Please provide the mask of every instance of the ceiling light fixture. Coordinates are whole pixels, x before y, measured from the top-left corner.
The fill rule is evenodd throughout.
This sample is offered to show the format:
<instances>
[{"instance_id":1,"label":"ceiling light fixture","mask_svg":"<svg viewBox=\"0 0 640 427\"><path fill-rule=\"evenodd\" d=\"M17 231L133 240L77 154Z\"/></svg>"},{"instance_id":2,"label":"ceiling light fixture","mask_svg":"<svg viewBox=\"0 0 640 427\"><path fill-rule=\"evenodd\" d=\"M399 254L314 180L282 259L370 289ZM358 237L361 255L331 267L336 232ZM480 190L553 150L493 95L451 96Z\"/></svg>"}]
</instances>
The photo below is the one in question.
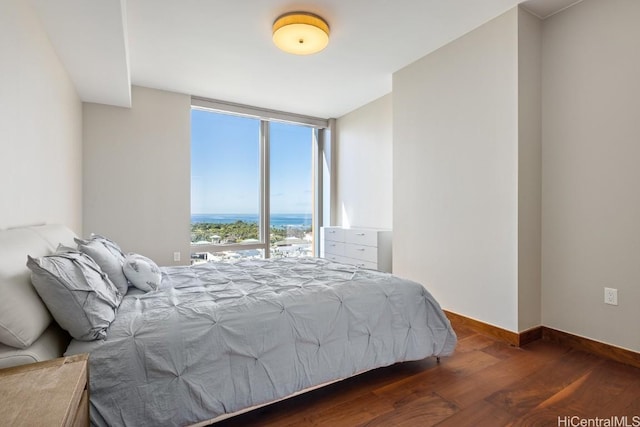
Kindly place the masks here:
<instances>
[{"instance_id":1,"label":"ceiling light fixture","mask_svg":"<svg viewBox=\"0 0 640 427\"><path fill-rule=\"evenodd\" d=\"M329 39L329 27L326 21L317 15L305 12L293 12L284 14L277 18L273 24L273 41L276 46L287 53L302 55L306 55L316 53L322 50L327 46Z\"/></svg>"}]
</instances>

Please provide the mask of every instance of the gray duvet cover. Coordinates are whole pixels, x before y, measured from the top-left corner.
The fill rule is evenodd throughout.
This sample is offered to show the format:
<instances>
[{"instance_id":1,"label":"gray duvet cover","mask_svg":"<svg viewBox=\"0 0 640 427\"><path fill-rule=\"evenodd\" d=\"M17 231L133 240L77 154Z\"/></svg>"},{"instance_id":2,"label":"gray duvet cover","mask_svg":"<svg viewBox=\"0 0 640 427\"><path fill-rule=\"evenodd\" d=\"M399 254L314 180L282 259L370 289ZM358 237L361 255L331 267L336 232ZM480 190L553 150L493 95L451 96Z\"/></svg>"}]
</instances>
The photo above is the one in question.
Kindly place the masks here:
<instances>
[{"instance_id":1,"label":"gray duvet cover","mask_svg":"<svg viewBox=\"0 0 640 427\"><path fill-rule=\"evenodd\" d=\"M456 344L456 336L438 304L423 286L391 275L316 258L249 260L232 264L210 263L186 267L164 267L161 289L146 294L130 290L119 307L116 319L108 329L106 340L87 343L72 341L66 355L90 351L91 422L100 426L173 426L190 424L284 397L302 389L398 362L451 354Z\"/></svg>"}]
</instances>

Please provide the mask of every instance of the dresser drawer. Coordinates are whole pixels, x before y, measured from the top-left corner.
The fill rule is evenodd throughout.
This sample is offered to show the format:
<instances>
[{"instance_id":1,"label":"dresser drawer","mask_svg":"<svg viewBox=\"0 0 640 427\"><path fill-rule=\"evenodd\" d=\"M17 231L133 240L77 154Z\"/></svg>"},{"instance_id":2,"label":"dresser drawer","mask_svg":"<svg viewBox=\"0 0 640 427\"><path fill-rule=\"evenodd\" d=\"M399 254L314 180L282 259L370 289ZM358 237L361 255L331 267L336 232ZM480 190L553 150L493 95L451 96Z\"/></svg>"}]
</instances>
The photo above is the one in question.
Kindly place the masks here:
<instances>
[{"instance_id":1,"label":"dresser drawer","mask_svg":"<svg viewBox=\"0 0 640 427\"><path fill-rule=\"evenodd\" d=\"M356 266L362 268L377 270L378 268L377 263L350 258L343 256L331 254L325 254L324 258L331 261L338 263Z\"/></svg>"},{"instance_id":2,"label":"dresser drawer","mask_svg":"<svg viewBox=\"0 0 640 427\"><path fill-rule=\"evenodd\" d=\"M338 255L342 256L345 255L345 244L341 242L328 240L324 240L324 251L325 255L329 254Z\"/></svg>"},{"instance_id":3,"label":"dresser drawer","mask_svg":"<svg viewBox=\"0 0 640 427\"><path fill-rule=\"evenodd\" d=\"M370 246L378 246L378 230L356 229L345 229L345 242L352 244Z\"/></svg>"},{"instance_id":4,"label":"dresser drawer","mask_svg":"<svg viewBox=\"0 0 640 427\"><path fill-rule=\"evenodd\" d=\"M378 269L378 267L377 263L373 262L366 261L349 258L344 257L341 262L348 264L354 265L361 268L376 270Z\"/></svg>"},{"instance_id":5,"label":"dresser drawer","mask_svg":"<svg viewBox=\"0 0 640 427\"><path fill-rule=\"evenodd\" d=\"M378 251L377 247L360 245L350 244L345 244L345 251L344 255L349 258L376 263L378 259Z\"/></svg>"},{"instance_id":6,"label":"dresser drawer","mask_svg":"<svg viewBox=\"0 0 640 427\"><path fill-rule=\"evenodd\" d=\"M328 241L345 242L345 229L337 227L322 227L322 238L324 241Z\"/></svg>"},{"instance_id":7,"label":"dresser drawer","mask_svg":"<svg viewBox=\"0 0 640 427\"><path fill-rule=\"evenodd\" d=\"M334 262L340 263L344 263L346 264L350 262L344 256L335 254L325 253L323 257L323 258Z\"/></svg>"}]
</instances>

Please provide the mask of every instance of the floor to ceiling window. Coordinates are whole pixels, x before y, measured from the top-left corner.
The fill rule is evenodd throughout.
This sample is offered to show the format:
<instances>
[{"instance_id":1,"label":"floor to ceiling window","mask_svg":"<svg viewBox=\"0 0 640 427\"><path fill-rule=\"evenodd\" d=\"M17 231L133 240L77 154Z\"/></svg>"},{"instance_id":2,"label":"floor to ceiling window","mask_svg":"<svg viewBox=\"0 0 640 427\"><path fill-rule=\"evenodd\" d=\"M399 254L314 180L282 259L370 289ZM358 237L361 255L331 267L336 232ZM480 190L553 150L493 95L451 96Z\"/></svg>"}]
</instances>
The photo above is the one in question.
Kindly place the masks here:
<instances>
[{"instance_id":1,"label":"floor to ceiling window","mask_svg":"<svg viewBox=\"0 0 640 427\"><path fill-rule=\"evenodd\" d=\"M191 163L191 226L192 262L233 260L241 258L286 257L312 256L315 248L314 211L317 207L314 162L316 156L318 129L311 126L237 115L199 108L192 108Z\"/></svg>"},{"instance_id":2,"label":"floor to ceiling window","mask_svg":"<svg viewBox=\"0 0 640 427\"><path fill-rule=\"evenodd\" d=\"M284 123L270 122L269 126L270 142L270 217L272 257L309 256L313 254L313 212L314 186L312 168L313 164L312 147L314 129L308 127Z\"/></svg>"}]
</instances>

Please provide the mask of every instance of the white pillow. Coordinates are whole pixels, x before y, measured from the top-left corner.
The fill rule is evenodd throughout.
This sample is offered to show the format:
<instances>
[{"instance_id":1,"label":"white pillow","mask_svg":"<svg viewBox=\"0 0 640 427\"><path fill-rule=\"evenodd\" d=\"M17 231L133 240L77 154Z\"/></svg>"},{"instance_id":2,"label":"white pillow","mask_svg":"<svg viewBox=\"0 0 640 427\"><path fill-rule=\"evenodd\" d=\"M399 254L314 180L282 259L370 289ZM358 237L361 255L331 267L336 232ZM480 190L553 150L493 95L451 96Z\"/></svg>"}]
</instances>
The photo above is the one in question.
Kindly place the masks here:
<instances>
[{"instance_id":1,"label":"white pillow","mask_svg":"<svg viewBox=\"0 0 640 427\"><path fill-rule=\"evenodd\" d=\"M17 348L26 348L36 341L51 322L52 317L31 283L29 269L25 266L26 253L35 256L42 256L50 254L54 249L39 235L27 228L4 230L0 233L0 343Z\"/></svg>"},{"instance_id":2,"label":"white pillow","mask_svg":"<svg viewBox=\"0 0 640 427\"><path fill-rule=\"evenodd\" d=\"M158 289L160 285L162 276L159 268L155 262L150 259L139 254L131 253L125 257L123 268L124 274L130 283L139 289L146 292Z\"/></svg>"},{"instance_id":3,"label":"white pillow","mask_svg":"<svg viewBox=\"0 0 640 427\"><path fill-rule=\"evenodd\" d=\"M97 234L92 234L91 239L87 240L75 239L79 251L86 254L92 258L109 277L109 278L118 289L119 292L125 295L129 285L123 271L123 264L125 256L121 249L115 242Z\"/></svg>"}]
</instances>

